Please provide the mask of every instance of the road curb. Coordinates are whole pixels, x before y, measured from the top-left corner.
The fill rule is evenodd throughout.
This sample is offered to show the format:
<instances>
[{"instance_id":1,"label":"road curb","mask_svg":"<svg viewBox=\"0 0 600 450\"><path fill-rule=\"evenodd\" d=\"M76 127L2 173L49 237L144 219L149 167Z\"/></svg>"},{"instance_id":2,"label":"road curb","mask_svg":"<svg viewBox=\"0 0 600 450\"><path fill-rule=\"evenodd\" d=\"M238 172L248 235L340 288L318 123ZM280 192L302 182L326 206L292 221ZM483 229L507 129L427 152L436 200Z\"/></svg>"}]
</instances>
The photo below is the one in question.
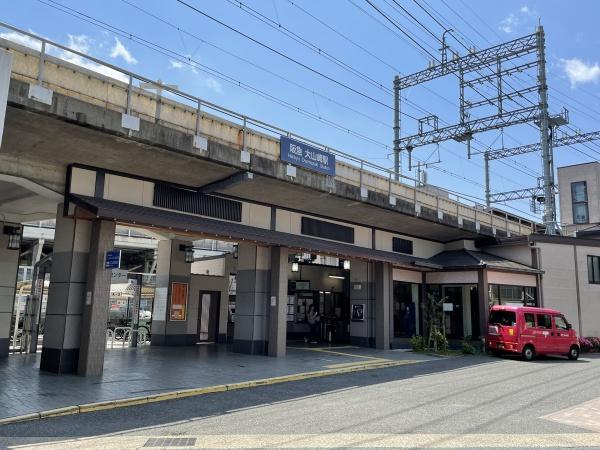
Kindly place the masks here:
<instances>
[{"instance_id":1,"label":"road curb","mask_svg":"<svg viewBox=\"0 0 600 450\"><path fill-rule=\"evenodd\" d=\"M417 360L403 360L401 361L391 361L372 363L357 364L353 366L341 368L299 373L269 378L197 388L173 391L145 396L127 398L76 405L59 408L18 416L4 418L0 419L0 425L4 425L47 418L100 411L176 399L251 388L289 382L336 375L361 371L379 369L417 363Z\"/></svg>"}]
</instances>

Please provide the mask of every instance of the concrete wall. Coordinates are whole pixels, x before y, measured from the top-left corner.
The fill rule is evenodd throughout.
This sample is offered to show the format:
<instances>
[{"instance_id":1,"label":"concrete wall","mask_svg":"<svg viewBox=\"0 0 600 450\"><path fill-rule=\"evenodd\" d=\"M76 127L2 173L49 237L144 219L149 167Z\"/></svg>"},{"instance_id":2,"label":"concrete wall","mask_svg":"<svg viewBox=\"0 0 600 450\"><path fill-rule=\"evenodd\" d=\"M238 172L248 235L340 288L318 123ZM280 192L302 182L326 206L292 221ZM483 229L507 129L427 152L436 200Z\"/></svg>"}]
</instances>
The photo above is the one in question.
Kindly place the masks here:
<instances>
[{"instance_id":1,"label":"concrete wall","mask_svg":"<svg viewBox=\"0 0 600 450\"><path fill-rule=\"evenodd\" d=\"M396 237L409 240L413 242L413 255L422 258L429 258L440 252L444 251L444 244L440 243L416 238L402 235L380 230L376 230L375 235L375 249L392 252L393 250L393 238Z\"/></svg>"},{"instance_id":2,"label":"concrete wall","mask_svg":"<svg viewBox=\"0 0 600 450\"><path fill-rule=\"evenodd\" d=\"M190 291L188 305L188 318L187 333L197 335L197 326L199 306L200 305L201 291L214 291L220 293L220 301L218 333L218 343L226 343L228 308L229 297L228 293L229 279L229 272L224 276L209 276L192 274L190 278Z\"/></svg>"},{"instance_id":3,"label":"concrete wall","mask_svg":"<svg viewBox=\"0 0 600 450\"><path fill-rule=\"evenodd\" d=\"M472 271L459 271L437 272L430 272L426 274L426 280L427 284L478 284L478 275L476 270Z\"/></svg>"},{"instance_id":4,"label":"concrete wall","mask_svg":"<svg viewBox=\"0 0 600 450\"><path fill-rule=\"evenodd\" d=\"M15 291L15 286L18 268L20 250L7 250L8 236L3 233L3 229L4 225L11 226L17 225L0 222L0 358L8 356L10 338L9 336L14 305Z\"/></svg>"},{"instance_id":5,"label":"concrete wall","mask_svg":"<svg viewBox=\"0 0 600 450\"><path fill-rule=\"evenodd\" d=\"M502 257L506 259L530 266L533 266L532 253L531 248L527 245L509 245L505 246L497 246L485 247L481 250L487 253Z\"/></svg>"},{"instance_id":6,"label":"concrete wall","mask_svg":"<svg viewBox=\"0 0 600 450\"><path fill-rule=\"evenodd\" d=\"M536 287L537 283L537 276L530 274L523 274L488 270L488 283L493 284L512 285L521 286Z\"/></svg>"},{"instance_id":7,"label":"concrete wall","mask_svg":"<svg viewBox=\"0 0 600 450\"><path fill-rule=\"evenodd\" d=\"M574 260L574 247L571 245L560 245L544 243L538 243L537 245L541 250L541 269L545 272L542 276L543 296L543 306L557 309L564 313L570 323L572 323L575 330L580 330L580 323L577 302L577 291L576 276ZM584 272L580 267L579 274L585 273L585 279L587 282L587 262L583 268ZM586 334L587 330L583 329L583 333Z\"/></svg>"},{"instance_id":8,"label":"concrete wall","mask_svg":"<svg viewBox=\"0 0 600 450\"><path fill-rule=\"evenodd\" d=\"M559 201L560 205L560 222L567 224L573 224L573 217L571 191L571 183L581 181L585 181L587 186L589 223L600 223L600 163L596 162L591 163L581 164L558 168Z\"/></svg>"}]
</instances>

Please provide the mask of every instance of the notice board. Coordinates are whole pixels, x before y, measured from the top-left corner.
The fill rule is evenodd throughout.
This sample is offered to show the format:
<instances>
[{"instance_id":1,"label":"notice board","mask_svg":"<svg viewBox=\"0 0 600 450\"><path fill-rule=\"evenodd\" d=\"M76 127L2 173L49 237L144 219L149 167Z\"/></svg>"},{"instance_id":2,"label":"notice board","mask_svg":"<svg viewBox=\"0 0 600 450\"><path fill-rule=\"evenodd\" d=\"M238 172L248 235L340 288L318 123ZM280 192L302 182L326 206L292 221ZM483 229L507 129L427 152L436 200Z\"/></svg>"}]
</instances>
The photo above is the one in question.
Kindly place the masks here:
<instances>
[{"instance_id":1,"label":"notice board","mask_svg":"<svg viewBox=\"0 0 600 450\"><path fill-rule=\"evenodd\" d=\"M171 285L171 294L170 317L170 321L185 321L187 317L187 308L188 288L188 284L186 283L173 282Z\"/></svg>"}]
</instances>

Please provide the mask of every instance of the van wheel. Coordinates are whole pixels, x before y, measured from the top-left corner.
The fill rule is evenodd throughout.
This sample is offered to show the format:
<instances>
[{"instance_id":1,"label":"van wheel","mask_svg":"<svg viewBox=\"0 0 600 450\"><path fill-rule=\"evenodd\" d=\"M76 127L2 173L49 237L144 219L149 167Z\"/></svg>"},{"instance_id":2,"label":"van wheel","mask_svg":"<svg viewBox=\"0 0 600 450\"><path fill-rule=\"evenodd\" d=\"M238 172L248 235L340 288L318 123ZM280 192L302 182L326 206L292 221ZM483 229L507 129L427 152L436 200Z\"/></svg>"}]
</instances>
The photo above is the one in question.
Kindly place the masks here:
<instances>
[{"instance_id":1,"label":"van wheel","mask_svg":"<svg viewBox=\"0 0 600 450\"><path fill-rule=\"evenodd\" d=\"M572 360L577 360L579 356L580 351L578 347L574 345L570 348L570 350L568 356L569 359Z\"/></svg>"},{"instance_id":2,"label":"van wheel","mask_svg":"<svg viewBox=\"0 0 600 450\"><path fill-rule=\"evenodd\" d=\"M533 346L529 345L528 345L523 349L522 354L523 359L527 361L531 361L534 359L535 355L535 351Z\"/></svg>"}]
</instances>

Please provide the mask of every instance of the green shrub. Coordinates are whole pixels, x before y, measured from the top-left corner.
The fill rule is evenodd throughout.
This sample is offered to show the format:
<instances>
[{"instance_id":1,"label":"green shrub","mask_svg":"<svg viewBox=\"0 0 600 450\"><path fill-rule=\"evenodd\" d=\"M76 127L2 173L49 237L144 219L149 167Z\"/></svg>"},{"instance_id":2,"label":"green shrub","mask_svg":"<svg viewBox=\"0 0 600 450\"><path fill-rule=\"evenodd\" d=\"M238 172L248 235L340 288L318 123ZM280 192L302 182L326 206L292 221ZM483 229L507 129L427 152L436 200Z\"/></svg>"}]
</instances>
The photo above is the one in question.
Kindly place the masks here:
<instances>
[{"instance_id":1,"label":"green shrub","mask_svg":"<svg viewBox=\"0 0 600 450\"><path fill-rule=\"evenodd\" d=\"M463 354L468 355L472 355L476 354L476 348L469 342L465 340L465 341L462 342L462 346L461 350Z\"/></svg>"},{"instance_id":2,"label":"green shrub","mask_svg":"<svg viewBox=\"0 0 600 450\"><path fill-rule=\"evenodd\" d=\"M437 346L437 351L440 353L446 353L448 349L448 342L446 336L442 333L438 331L434 334L434 338L436 342Z\"/></svg>"},{"instance_id":3,"label":"green shrub","mask_svg":"<svg viewBox=\"0 0 600 450\"><path fill-rule=\"evenodd\" d=\"M413 335L409 340L409 342L413 351L418 352L423 352L425 349L425 341L423 337L419 335Z\"/></svg>"}]
</instances>

